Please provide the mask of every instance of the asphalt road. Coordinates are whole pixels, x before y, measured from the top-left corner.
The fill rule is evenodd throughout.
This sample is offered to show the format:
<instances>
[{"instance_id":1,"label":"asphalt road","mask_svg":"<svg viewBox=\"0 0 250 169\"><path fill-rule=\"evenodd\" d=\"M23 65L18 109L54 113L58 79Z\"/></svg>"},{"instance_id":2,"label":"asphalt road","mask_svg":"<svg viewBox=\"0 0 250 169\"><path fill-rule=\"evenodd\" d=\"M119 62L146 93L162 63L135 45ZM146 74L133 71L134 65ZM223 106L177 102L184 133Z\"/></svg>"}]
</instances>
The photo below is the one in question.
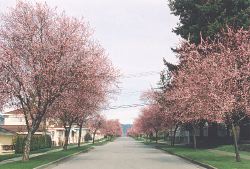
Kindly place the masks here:
<instances>
[{"instance_id":1,"label":"asphalt road","mask_svg":"<svg viewBox=\"0 0 250 169\"><path fill-rule=\"evenodd\" d=\"M95 149L87 153L80 154L73 157L50 167L56 169L202 169L202 167L192 164L180 158L150 147L136 141L131 138L123 137L115 140L115 141L102 146L95 147Z\"/></svg>"}]
</instances>

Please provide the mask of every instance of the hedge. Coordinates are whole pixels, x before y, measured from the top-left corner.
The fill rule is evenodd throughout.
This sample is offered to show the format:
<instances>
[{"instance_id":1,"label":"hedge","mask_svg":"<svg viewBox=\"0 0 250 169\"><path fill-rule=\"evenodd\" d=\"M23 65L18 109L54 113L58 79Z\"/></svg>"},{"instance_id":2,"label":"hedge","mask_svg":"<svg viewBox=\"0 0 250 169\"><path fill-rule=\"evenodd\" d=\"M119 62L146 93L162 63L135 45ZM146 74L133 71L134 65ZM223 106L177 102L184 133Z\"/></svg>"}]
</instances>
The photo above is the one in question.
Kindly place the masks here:
<instances>
[{"instance_id":1,"label":"hedge","mask_svg":"<svg viewBox=\"0 0 250 169\"><path fill-rule=\"evenodd\" d=\"M84 137L84 141L87 142L91 140L92 140L92 135L91 137L90 133L86 133L86 135Z\"/></svg>"},{"instance_id":2,"label":"hedge","mask_svg":"<svg viewBox=\"0 0 250 169\"><path fill-rule=\"evenodd\" d=\"M31 141L31 151L33 151L46 148L51 148L52 145L52 141L50 136L48 135L33 135ZM23 149L25 144L25 135L16 135L13 141L14 147L15 149L15 153L18 154L23 153Z\"/></svg>"}]
</instances>

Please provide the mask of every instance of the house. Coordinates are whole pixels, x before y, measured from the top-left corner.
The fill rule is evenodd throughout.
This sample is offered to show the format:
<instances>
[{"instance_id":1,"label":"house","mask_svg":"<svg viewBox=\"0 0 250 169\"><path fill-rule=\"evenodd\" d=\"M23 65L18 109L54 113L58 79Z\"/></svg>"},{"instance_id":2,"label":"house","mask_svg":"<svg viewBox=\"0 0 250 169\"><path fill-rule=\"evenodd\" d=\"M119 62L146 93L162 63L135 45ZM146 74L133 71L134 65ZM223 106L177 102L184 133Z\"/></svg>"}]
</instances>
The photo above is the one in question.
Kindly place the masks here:
<instances>
[{"instance_id":1,"label":"house","mask_svg":"<svg viewBox=\"0 0 250 169\"><path fill-rule=\"evenodd\" d=\"M13 132L0 127L0 154L9 153L13 153L13 136L16 134Z\"/></svg>"},{"instance_id":2,"label":"house","mask_svg":"<svg viewBox=\"0 0 250 169\"><path fill-rule=\"evenodd\" d=\"M204 126L195 128L195 135L197 140L197 145L203 147L209 147L218 145L223 144L231 144L232 142L232 136L229 129L225 124L221 123L205 123L205 125ZM186 144L188 145L193 143L193 132L189 130L188 131L188 127L183 126L179 126L176 132L175 143L178 144ZM172 140L173 132L173 128L169 133L168 141ZM238 140L240 140L240 138L238 135ZM238 131L240 130L239 128Z\"/></svg>"},{"instance_id":3,"label":"house","mask_svg":"<svg viewBox=\"0 0 250 169\"><path fill-rule=\"evenodd\" d=\"M3 113L4 122L3 125L26 125L23 113L21 110L22 109L18 109L16 110L10 111Z\"/></svg>"},{"instance_id":4,"label":"house","mask_svg":"<svg viewBox=\"0 0 250 169\"><path fill-rule=\"evenodd\" d=\"M4 122L4 116L3 118L2 114L0 114L0 124L1 126Z\"/></svg>"},{"instance_id":5,"label":"house","mask_svg":"<svg viewBox=\"0 0 250 169\"><path fill-rule=\"evenodd\" d=\"M0 145L6 145L6 146L13 145L12 141L14 137L16 134L23 135L27 134L27 130L25 120L23 113L21 109L16 109L18 110L15 110L3 113L4 122L3 125L0 125L0 128L3 132L2 136L3 140L9 140L6 142L0 143ZM59 123L57 123L55 119L51 120L47 119L45 124L43 121L40 126L36 132L35 131L35 135L41 135L46 134L51 136L52 144L54 146L62 146L64 143L64 134L65 130L63 126ZM79 128L77 125L73 125L70 132L69 139L69 144L74 144L78 143L79 133ZM83 127L82 130L82 135L81 142L84 142L84 137L89 131L89 129ZM96 134L96 139L99 139L105 137L100 133Z\"/></svg>"},{"instance_id":6,"label":"house","mask_svg":"<svg viewBox=\"0 0 250 169\"><path fill-rule=\"evenodd\" d=\"M64 143L65 134L65 130L63 126L59 124L49 124L47 128L47 132L51 137L53 147L54 146L62 146ZM78 126L77 125L73 125L70 131L68 143L69 141L69 144L74 144L78 143L79 134L79 130L80 130ZM84 142L84 137L89 131L89 129L87 128L82 128L81 141L82 142Z\"/></svg>"},{"instance_id":7,"label":"house","mask_svg":"<svg viewBox=\"0 0 250 169\"><path fill-rule=\"evenodd\" d=\"M23 116L22 111L18 110L15 110L3 113L2 115L3 119L4 119L2 124L0 126L0 154L9 153L13 153L14 151L13 141L15 136L18 134L19 135L25 135L28 133L27 130L24 117ZM35 134L37 135L41 135L45 133L44 132L42 128L40 126Z\"/></svg>"},{"instance_id":8,"label":"house","mask_svg":"<svg viewBox=\"0 0 250 169\"><path fill-rule=\"evenodd\" d=\"M23 135L24 135L28 133L27 130L24 116L21 110L20 109L16 109L18 110L15 110L3 113L4 122L0 127L4 129L12 132L16 134ZM39 135L44 134L42 127L39 127L35 134Z\"/></svg>"}]
</instances>

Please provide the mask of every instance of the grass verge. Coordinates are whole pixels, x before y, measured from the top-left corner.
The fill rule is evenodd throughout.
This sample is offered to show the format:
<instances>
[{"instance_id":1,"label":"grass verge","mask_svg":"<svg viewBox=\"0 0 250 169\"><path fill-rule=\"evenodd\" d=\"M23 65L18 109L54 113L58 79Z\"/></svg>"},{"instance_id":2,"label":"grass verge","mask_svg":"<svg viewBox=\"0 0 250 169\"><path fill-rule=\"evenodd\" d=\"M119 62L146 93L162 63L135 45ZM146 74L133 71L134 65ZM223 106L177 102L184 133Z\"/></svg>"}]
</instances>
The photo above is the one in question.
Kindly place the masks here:
<instances>
[{"instance_id":1,"label":"grass verge","mask_svg":"<svg viewBox=\"0 0 250 169\"><path fill-rule=\"evenodd\" d=\"M3 154L5 155L0 155L0 162L5 160L17 157L20 157L22 155L20 154Z\"/></svg>"},{"instance_id":2,"label":"grass verge","mask_svg":"<svg viewBox=\"0 0 250 169\"><path fill-rule=\"evenodd\" d=\"M46 148L33 151L32 150L30 154L44 153L49 151L58 149L62 149L62 147L60 146L55 146L57 147ZM23 155L21 154L2 154L4 155L0 155L0 162L6 160L11 159L16 157L20 157ZM68 146L69 148L74 147L78 144L69 144Z\"/></svg>"},{"instance_id":3,"label":"grass verge","mask_svg":"<svg viewBox=\"0 0 250 169\"><path fill-rule=\"evenodd\" d=\"M248 144L240 144L239 147L240 154L245 155L246 155L250 156L250 145ZM222 145L224 146L220 146L213 149L223 151L234 153L235 151L233 146L231 145Z\"/></svg>"},{"instance_id":4,"label":"grass verge","mask_svg":"<svg viewBox=\"0 0 250 169\"><path fill-rule=\"evenodd\" d=\"M236 162L234 157L226 155L217 154L208 150L209 149L199 149L195 150L191 148L183 146L174 146L174 147L164 144L147 143L143 142L146 144L154 145L157 148L178 156L182 157L195 161L199 163L208 164L206 165L212 166L219 169L249 169L250 167L250 160L241 159L243 160L240 162Z\"/></svg>"}]
</instances>

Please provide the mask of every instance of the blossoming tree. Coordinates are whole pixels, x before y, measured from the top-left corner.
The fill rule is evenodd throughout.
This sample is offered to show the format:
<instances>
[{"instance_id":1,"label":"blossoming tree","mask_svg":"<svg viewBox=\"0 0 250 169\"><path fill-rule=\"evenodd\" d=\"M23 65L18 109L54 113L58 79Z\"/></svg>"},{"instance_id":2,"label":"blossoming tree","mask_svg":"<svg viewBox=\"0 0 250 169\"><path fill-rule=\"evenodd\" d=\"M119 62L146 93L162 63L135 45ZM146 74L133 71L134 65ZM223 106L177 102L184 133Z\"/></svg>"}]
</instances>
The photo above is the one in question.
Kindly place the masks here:
<instances>
[{"instance_id":1,"label":"blossoming tree","mask_svg":"<svg viewBox=\"0 0 250 169\"><path fill-rule=\"evenodd\" d=\"M4 100L11 103L19 108L22 108L24 115L28 132L25 143L24 149L23 160L29 160L30 144L32 136L38 128L42 120L48 112L53 103L62 97L68 95L76 86L93 78L93 74L91 75L94 65L96 70L101 61L100 58L105 58L96 48L90 36L90 30L87 24L81 20L75 18L67 17L64 13L60 14L54 9L49 8L46 4L37 3L34 5L28 2L18 1L16 6L7 13L1 16L0 31L0 87L2 96L6 96ZM109 62L99 71L98 75L101 80L104 77L101 72L105 69L112 70ZM98 64L90 65L97 60Z\"/></svg>"},{"instance_id":2,"label":"blossoming tree","mask_svg":"<svg viewBox=\"0 0 250 169\"><path fill-rule=\"evenodd\" d=\"M249 76L250 64L250 57L249 53L250 49L249 44L250 34L250 30L234 30L230 28L226 28L215 40L201 40L201 44L197 45L191 44L187 42L182 44L178 51L181 63L181 67L175 78L175 89L172 95L172 99L177 99L182 101L179 107L184 108L182 114L183 120L193 122L202 119L227 123L229 123L231 127L234 140L235 151L236 157L236 161L240 161L236 136L237 135L235 127L239 124L239 121L250 114L249 108L250 104L249 96L250 96Z\"/></svg>"}]
</instances>

